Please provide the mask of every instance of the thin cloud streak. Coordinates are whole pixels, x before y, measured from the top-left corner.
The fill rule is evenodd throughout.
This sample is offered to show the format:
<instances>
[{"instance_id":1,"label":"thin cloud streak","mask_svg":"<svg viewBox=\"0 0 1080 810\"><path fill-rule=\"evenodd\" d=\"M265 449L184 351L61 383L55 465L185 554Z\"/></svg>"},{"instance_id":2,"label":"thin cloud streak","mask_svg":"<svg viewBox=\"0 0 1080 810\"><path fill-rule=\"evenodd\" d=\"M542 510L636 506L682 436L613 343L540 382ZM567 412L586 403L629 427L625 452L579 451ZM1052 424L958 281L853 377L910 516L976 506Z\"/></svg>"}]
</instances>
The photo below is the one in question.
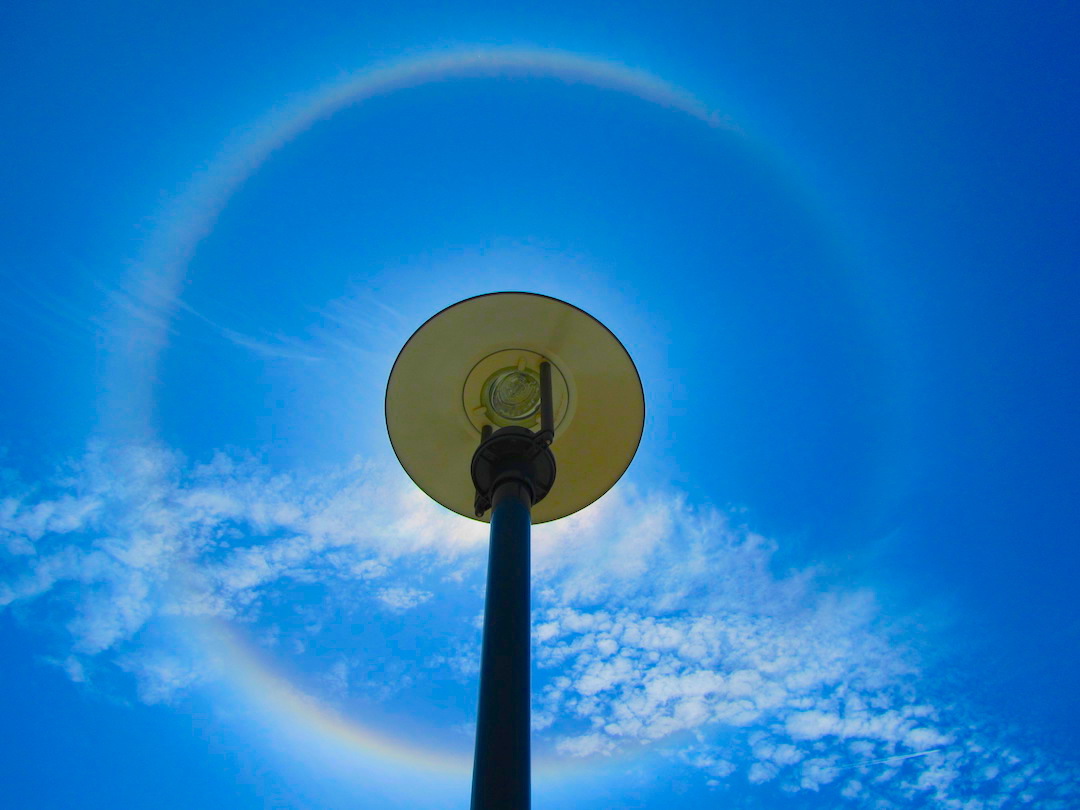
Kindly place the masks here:
<instances>
[{"instance_id":1,"label":"thin cloud streak","mask_svg":"<svg viewBox=\"0 0 1080 810\"><path fill-rule=\"evenodd\" d=\"M930 750L881 758L853 764L841 767L840 770L847 768L858 768L872 765L903 761L909 759L925 756L929 754L937 753L944 749L936 748Z\"/></svg>"}]
</instances>

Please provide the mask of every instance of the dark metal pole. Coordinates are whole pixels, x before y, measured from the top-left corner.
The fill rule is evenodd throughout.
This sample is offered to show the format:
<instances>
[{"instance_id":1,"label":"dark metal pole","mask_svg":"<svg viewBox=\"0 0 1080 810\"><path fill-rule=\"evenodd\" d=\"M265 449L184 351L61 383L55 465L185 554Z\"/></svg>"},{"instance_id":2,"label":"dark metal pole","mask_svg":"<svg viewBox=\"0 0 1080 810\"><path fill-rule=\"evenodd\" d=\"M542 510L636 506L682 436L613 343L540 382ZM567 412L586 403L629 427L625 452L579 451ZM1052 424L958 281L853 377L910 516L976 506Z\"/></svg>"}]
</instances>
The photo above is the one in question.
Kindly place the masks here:
<instances>
[{"instance_id":1,"label":"dark metal pole","mask_svg":"<svg viewBox=\"0 0 1080 810\"><path fill-rule=\"evenodd\" d=\"M531 801L530 756L530 540L532 491L522 480L512 478L497 485L493 494L486 598L483 633L479 704L472 788L471 810L529 810Z\"/></svg>"}]
</instances>

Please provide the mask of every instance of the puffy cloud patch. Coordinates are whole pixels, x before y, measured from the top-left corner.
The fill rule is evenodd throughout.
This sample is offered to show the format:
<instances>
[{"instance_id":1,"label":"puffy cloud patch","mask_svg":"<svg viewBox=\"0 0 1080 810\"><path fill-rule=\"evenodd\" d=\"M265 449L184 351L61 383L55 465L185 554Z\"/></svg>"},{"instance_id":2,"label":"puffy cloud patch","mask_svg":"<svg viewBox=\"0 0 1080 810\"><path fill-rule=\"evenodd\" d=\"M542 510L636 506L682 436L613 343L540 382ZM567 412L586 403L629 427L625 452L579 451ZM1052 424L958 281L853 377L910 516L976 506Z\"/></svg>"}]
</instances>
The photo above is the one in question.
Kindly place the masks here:
<instances>
[{"instance_id":1,"label":"puffy cloud patch","mask_svg":"<svg viewBox=\"0 0 1080 810\"><path fill-rule=\"evenodd\" d=\"M382 588L377 595L380 602L395 611L405 611L415 607L431 599L433 595L431 592L403 586Z\"/></svg>"},{"instance_id":2,"label":"puffy cloud patch","mask_svg":"<svg viewBox=\"0 0 1080 810\"><path fill-rule=\"evenodd\" d=\"M871 591L821 589L812 570L777 574L772 565L775 543L731 522L717 510L694 508L678 497L642 496L625 489L611 493L595 510L537 531L539 596L535 628L538 665L551 673L539 693L544 713L563 720L551 725L563 753L589 755L693 736L727 742L691 746L694 755L684 760L705 772L710 785L774 783L785 791L827 791L869 806L922 803L936 807L1001 808L1026 794L1052 808L1066 790L1072 801L1080 797L1068 784L1075 771L1030 752L1040 765L1027 771L1012 761L1003 734L972 726L957 708L927 699L935 690L922 676L916 652L895 641L898 631L881 612ZM624 558L607 566L605 554Z\"/></svg>"}]
</instances>

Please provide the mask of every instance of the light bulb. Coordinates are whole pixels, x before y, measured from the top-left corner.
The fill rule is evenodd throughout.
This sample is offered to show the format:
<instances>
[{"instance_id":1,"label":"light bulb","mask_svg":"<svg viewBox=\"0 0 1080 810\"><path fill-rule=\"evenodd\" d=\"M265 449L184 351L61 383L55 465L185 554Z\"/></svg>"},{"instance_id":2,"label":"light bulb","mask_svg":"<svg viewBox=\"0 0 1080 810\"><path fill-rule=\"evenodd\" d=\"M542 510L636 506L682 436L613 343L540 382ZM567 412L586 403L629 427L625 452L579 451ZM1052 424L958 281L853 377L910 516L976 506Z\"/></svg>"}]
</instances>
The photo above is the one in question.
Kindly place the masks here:
<instances>
[{"instance_id":1,"label":"light bulb","mask_svg":"<svg viewBox=\"0 0 1080 810\"><path fill-rule=\"evenodd\" d=\"M511 369L500 374L491 382L488 397L492 410L503 419L514 421L520 421L536 413L540 405L540 384L538 376L530 369Z\"/></svg>"}]
</instances>

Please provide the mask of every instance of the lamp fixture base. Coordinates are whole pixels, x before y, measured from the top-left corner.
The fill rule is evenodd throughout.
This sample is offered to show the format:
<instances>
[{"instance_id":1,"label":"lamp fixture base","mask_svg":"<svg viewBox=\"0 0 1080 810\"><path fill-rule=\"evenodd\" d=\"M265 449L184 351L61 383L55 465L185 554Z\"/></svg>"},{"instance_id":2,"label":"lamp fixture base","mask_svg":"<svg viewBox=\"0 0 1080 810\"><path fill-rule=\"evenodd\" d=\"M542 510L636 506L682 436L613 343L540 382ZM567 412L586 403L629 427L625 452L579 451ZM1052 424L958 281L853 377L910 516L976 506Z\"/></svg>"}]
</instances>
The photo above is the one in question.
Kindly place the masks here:
<instances>
[{"instance_id":1,"label":"lamp fixture base","mask_svg":"<svg viewBox=\"0 0 1080 810\"><path fill-rule=\"evenodd\" d=\"M474 507L476 516L480 519L491 506L495 491L501 484L511 481L519 481L529 489L533 505L542 500L552 488L556 475L555 458L549 446L553 438L550 430L533 431L520 426L506 426L485 435L473 456L471 464L471 477L476 490Z\"/></svg>"}]
</instances>

